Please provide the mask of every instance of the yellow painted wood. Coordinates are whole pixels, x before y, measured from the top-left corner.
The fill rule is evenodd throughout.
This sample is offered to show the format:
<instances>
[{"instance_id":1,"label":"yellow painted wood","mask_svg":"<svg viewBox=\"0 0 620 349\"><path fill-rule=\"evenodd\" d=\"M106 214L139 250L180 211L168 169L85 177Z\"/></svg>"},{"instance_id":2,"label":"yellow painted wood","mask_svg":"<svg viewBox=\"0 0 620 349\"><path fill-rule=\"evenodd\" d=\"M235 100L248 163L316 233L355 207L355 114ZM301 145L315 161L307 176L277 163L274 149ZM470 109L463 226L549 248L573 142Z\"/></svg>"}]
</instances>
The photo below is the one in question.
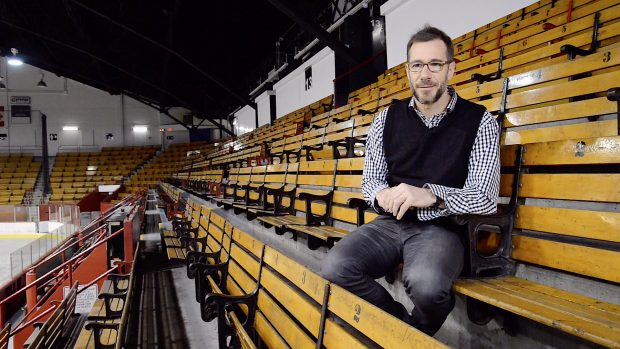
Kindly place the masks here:
<instances>
[{"instance_id":1,"label":"yellow painted wood","mask_svg":"<svg viewBox=\"0 0 620 349\"><path fill-rule=\"evenodd\" d=\"M560 234L607 241L620 242L620 213L612 212L581 210L533 206L519 206L515 223L517 228Z\"/></svg>"},{"instance_id":2,"label":"yellow painted wood","mask_svg":"<svg viewBox=\"0 0 620 349\"><path fill-rule=\"evenodd\" d=\"M620 343L620 337L615 329L580 318L576 318L573 314L537 301L543 294L539 294L534 297L527 297L521 296L520 289L515 289L508 287L500 287L484 280L466 279L455 282L454 288L458 292L533 320L608 347L617 347Z\"/></svg>"},{"instance_id":3,"label":"yellow painted wood","mask_svg":"<svg viewBox=\"0 0 620 349\"><path fill-rule=\"evenodd\" d=\"M587 138L553 142L529 144L525 146L525 152L523 160L525 165L556 165L579 164L609 164L620 163L620 136L614 136L612 137Z\"/></svg>"},{"instance_id":4,"label":"yellow painted wood","mask_svg":"<svg viewBox=\"0 0 620 349\"><path fill-rule=\"evenodd\" d=\"M618 283L620 280L620 264L616 262L620 259L620 252L606 250L569 244L522 236L513 236L514 249L512 254L514 259L526 262L562 270L593 277Z\"/></svg>"},{"instance_id":5,"label":"yellow painted wood","mask_svg":"<svg viewBox=\"0 0 620 349\"><path fill-rule=\"evenodd\" d=\"M299 164L299 171L309 172L314 171L333 171L336 165L336 160L322 160L318 161L313 161L303 162Z\"/></svg>"},{"instance_id":6,"label":"yellow painted wood","mask_svg":"<svg viewBox=\"0 0 620 349\"><path fill-rule=\"evenodd\" d=\"M350 325L357 329L382 347L398 349L407 348L447 348L444 344L432 338L367 302L337 286L332 284L331 287L328 309Z\"/></svg>"},{"instance_id":7,"label":"yellow painted wood","mask_svg":"<svg viewBox=\"0 0 620 349\"><path fill-rule=\"evenodd\" d=\"M525 130L513 131L508 131L502 136L502 145L526 144L530 143L547 142L571 139L586 138L607 137L617 135L617 120L605 120L607 121L587 122L577 124Z\"/></svg>"},{"instance_id":8,"label":"yellow painted wood","mask_svg":"<svg viewBox=\"0 0 620 349\"><path fill-rule=\"evenodd\" d=\"M366 348L368 347L358 339L355 334L348 332L340 326L333 321L332 319L328 318L325 323L323 342L324 347L328 349L343 348L343 349L360 348Z\"/></svg>"},{"instance_id":9,"label":"yellow painted wood","mask_svg":"<svg viewBox=\"0 0 620 349\"><path fill-rule=\"evenodd\" d=\"M339 174L337 175L336 176L335 185L338 187L359 188L361 188L361 184L362 176L361 174L357 175L345 175Z\"/></svg>"},{"instance_id":10,"label":"yellow painted wood","mask_svg":"<svg viewBox=\"0 0 620 349\"><path fill-rule=\"evenodd\" d=\"M241 348L246 349L256 349L256 345L253 343L252 339L245 329L237 316L232 312L228 312L227 317L232 325L236 333L237 338L240 342Z\"/></svg>"},{"instance_id":11,"label":"yellow painted wood","mask_svg":"<svg viewBox=\"0 0 620 349\"><path fill-rule=\"evenodd\" d=\"M274 302L272 298L263 292L259 292L258 301L258 307L260 311L274 328L278 331L279 334L291 348L306 348L311 349L316 347L315 341L311 338Z\"/></svg>"},{"instance_id":12,"label":"yellow painted wood","mask_svg":"<svg viewBox=\"0 0 620 349\"><path fill-rule=\"evenodd\" d=\"M261 287L269 292L270 296L275 299L303 326L311 333L313 337L318 338L321 315L321 309L305 298L294 289L284 282L269 269L264 269L261 279ZM276 327L280 328L280 324L275 324Z\"/></svg>"},{"instance_id":13,"label":"yellow painted wood","mask_svg":"<svg viewBox=\"0 0 620 349\"><path fill-rule=\"evenodd\" d=\"M272 248L267 246L265 250L264 262L271 267L288 280L303 291L318 303L322 303L324 296L324 288L327 281L304 266L300 264L283 254Z\"/></svg>"},{"instance_id":14,"label":"yellow painted wood","mask_svg":"<svg viewBox=\"0 0 620 349\"><path fill-rule=\"evenodd\" d=\"M614 72L566 82L561 84L538 88L536 88L518 93L509 95L506 102L507 108L512 108L546 102L553 100L563 99L586 94L604 92L611 88L617 87L617 81L620 81L620 71L614 71Z\"/></svg>"},{"instance_id":15,"label":"yellow painted wood","mask_svg":"<svg viewBox=\"0 0 620 349\"><path fill-rule=\"evenodd\" d=\"M252 253L256 258L260 258L264 244L260 241L254 238L240 229L233 227L233 239L234 243L244 247L244 248Z\"/></svg>"},{"instance_id":16,"label":"yellow painted wood","mask_svg":"<svg viewBox=\"0 0 620 349\"><path fill-rule=\"evenodd\" d=\"M516 277L507 277L494 280L489 280L494 283L501 281L504 285L508 285L511 287L517 287L537 292L541 294L556 297L560 299L569 301L574 304L578 304L599 311L604 312L608 315L613 315L616 320L620 315L620 305L600 301L600 300L575 293L569 292L559 289Z\"/></svg>"},{"instance_id":17,"label":"yellow painted wood","mask_svg":"<svg viewBox=\"0 0 620 349\"><path fill-rule=\"evenodd\" d=\"M519 193L519 197L527 197L589 201L614 202L620 202L620 174L524 174L522 177L522 187ZM502 180L502 182L511 183L511 182Z\"/></svg>"}]
</instances>

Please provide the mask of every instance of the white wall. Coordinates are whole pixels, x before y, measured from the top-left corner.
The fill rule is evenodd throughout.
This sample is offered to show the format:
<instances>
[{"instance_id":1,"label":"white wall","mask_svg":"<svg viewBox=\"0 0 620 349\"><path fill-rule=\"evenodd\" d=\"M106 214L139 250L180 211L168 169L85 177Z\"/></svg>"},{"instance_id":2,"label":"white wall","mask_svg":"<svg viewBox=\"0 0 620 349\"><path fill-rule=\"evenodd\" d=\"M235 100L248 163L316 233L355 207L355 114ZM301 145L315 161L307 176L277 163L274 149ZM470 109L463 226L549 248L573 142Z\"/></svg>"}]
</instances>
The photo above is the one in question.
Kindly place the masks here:
<instances>
[{"instance_id":1,"label":"white wall","mask_svg":"<svg viewBox=\"0 0 620 349\"><path fill-rule=\"evenodd\" d=\"M234 114L236 120L236 124L234 125L235 133L236 135L240 135L251 131L255 129L256 123L256 117L255 110L251 107L246 105Z\"/></svg>"},{"instance_id":2,"label":"white wall","mask_svg":"<svg viewBox=\"0 0 620 349\"><path fill-rule=\"evenodd\" d=\"M492 1L486 0L470 0L466 1L440 0L429 1L425 0L391 0L381 6L381 14L385 16L386 26L387 63L389 68L404 62L406 58L406 45L411 35L427 23L444 31L453 38L457 37L536 2L532 0Z\"/></svg>"},{"instance_id":3,"label":"white wall","mask_svg":"<svg viewBox=\"0 0 620 349\"><path fill-rule=\"evenodd\" d=\"M108 146L134 146L161 143L159 112L131 98L107 93L75 81L59 77L52 73L44 72L44 79L48 86L46 89L37 88L36 84L40 79L40 69L26 64L19 67L7 66L6 61L3 57L0 61L0 70L8 89L0 90L0 103L6 110L10 109L10 96L27 96L31 98L32 124L20 125L12 122L10 115L5 110L4 117L7 127L0 129L0 133L8 133L8 138L0 141L0 150L6 151L10 145L11 150L38 153L41 145L41 124L40 113L46 113L48 134L58 134L58 141L48 141L50 155L55 155L58 150L80 147L83 151ZM148 132L144 134L135 134L132 129L136 125L144 125L148 127ZM78 126L79 131L63 131L62 127L69 126ZM113 133L114 140L106 140L106 133Z\"/></svg>"},{"instance_id":4,"label":"white wall","mask_svg":"<svg viewBox=\"0 0 620 349\"><path fill-rule=\"evenodd\" d=\"M276 92L276 115L278 118L329 95L333 94L333 81L335 77L335 56L333 51L329 48L325 48L305 62L299 67L273 85ZM313 77L312 88L306 91L304 88L305 78L305 68L312 65Z\"/></svg>"},{"instance_id":5,"label":"white wall","mask_svg":"<svg viewBox=\"0 0 620 349\"><path fill-rule=\"evenodd\" d=\"M265 91L256 98L255 101L257 105L259 122L259 126L271 123L270 122L271 109L270 104L270 95L275 93L275 91Z\"/></svg>"}]
</instances>

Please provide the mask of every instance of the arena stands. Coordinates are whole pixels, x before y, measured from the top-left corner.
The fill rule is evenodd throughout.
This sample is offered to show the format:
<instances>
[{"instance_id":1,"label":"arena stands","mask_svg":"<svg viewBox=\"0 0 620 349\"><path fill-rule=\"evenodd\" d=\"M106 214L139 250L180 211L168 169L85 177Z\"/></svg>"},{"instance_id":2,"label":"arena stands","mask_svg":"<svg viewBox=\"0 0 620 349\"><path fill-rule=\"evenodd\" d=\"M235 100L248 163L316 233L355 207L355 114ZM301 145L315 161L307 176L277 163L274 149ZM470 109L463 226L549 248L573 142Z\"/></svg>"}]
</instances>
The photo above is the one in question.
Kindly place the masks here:
<instances>
[{"instance_id":1,"label":"arena stands","mask_svg":"<svg viewBox=\"0 0 620 349\"><path fill-rule=\"evenodd\" d=\"M0 155L0 204L22 204L27 193L32 191L39 174L41 165L39 161L35 161L32 154L12 154L10 155Z\"/></svg>"}]
</instances>

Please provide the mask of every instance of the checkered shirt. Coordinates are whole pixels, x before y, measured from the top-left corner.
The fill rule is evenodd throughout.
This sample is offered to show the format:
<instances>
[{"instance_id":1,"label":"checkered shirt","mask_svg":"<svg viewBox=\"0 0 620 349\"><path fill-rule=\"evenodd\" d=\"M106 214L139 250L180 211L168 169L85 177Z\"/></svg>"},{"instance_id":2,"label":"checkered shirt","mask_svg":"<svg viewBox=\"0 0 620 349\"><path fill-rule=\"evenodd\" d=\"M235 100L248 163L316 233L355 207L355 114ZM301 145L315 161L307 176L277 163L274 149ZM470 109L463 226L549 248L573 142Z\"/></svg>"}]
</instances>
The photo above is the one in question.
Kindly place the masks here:
<instances>
[{"instance_id":1,"label":"checkered shirt","mask_svg":"<svg viewBox=\"0 0 620 349\"><path fill-rule=\"evenodd\" d=\"M427 183L422 187L430 189L437 196L443 199L445 203L446 209L422 208L417 210L418 219L425 221L444 216L466 214L491 214L496 212L499 189L500 166L499 147L499 138L500 128L493 115L486 111L483 116L472 148L468 166L468 174L463 188L454 188L431 183ZM384 152L383 139L383 134L388 107L374 118L367 137L366 152L362 181L362 191L365 199L377 212L379 208L374 206L376 194L389 186L387 181L388 169ZM414 96L408 104L417 114L428 128L437 127L446 115L452 112L459 96L451 85L448 89L451 99L446 109L430 118L426 118L416 107Z\"/></svg>"}]
</instances>

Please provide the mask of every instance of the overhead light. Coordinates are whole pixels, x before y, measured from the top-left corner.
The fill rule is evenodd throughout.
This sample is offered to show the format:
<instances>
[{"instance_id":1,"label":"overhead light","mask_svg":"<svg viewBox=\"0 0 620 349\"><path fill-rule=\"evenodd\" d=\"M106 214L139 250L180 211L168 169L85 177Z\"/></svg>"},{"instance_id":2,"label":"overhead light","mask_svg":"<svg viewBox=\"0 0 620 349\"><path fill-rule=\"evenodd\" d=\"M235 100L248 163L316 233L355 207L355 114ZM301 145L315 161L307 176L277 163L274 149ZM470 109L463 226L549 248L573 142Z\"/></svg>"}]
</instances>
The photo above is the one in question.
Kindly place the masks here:
<instances>
[{"instance_id":1,"label":"overhead light","mask_svg":"<svg viewBox=\"0 0 620 349\"><path fill-rule=\"evenodd\" d=\"M135 126L133 126L133 132L140 133L146 133L148 131L148 127L147 126L137 125Z\"/></svg>"},{"instance_id":2,"label":"overhead light","mask_svg":"<svg viewBox=\"0 0 620 349\"><path fill-rule=\"evenodd\" d=\"M42 70L40 70L41 78L39 82L37 83L37 87L42 88L47 88L47 85L44 80L44 74Z\"/></svg>"},{"instance_id":3,"label":"overhead light","mask_svg":"<svg viewBox=\"0 0 620 349\"><path fill-rule=\"evenodd\" d=\"M63 131L78 131L78 126L63 126Z\"/></svg>"},{"instance_id":4,"label":"overhead light","mask_svg":"<svg viewBox=\"0 0 620 349\"><path fill-rule=\"evenodd\" d=\"M20 66L24 63L18 55L18 50L14 48L11 48L11 53L12 51L13 56L9 57L7 61L8 64L14 66Z\"/></svg>"}]
</instances>

